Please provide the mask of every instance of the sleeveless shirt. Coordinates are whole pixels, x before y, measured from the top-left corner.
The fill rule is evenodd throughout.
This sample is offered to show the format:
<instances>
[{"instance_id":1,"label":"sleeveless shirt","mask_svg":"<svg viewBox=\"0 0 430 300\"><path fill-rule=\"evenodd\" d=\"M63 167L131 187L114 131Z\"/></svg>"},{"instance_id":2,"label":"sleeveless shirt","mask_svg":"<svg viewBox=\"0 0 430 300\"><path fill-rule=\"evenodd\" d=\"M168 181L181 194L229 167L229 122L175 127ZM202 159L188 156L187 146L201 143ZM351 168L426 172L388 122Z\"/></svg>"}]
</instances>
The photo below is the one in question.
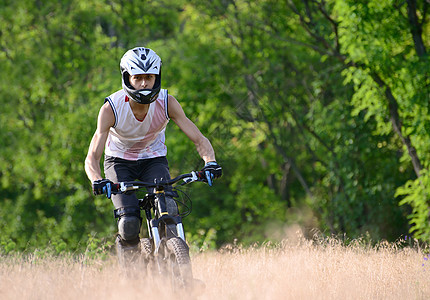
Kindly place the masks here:
<instances>
[{"instance_id":1,"label":"sleeveless shirt","mask_svg":"<svg viewBox=\"0 0 430 300\"><path fill-rule=\"evenodd\" d=\"M161 89L157 99L150 104L148 112L143 120L138 120L133 113L129 101L133 101L128 98L124 90L122 89L105 98L105 102L108 101L114 113L115 119L115 124L110 129L105 147L105 153L106 155L134 161L141 159L153 158L167 155L167 148L165 144L165 129L169 119L167 108L168 94L167 90Z\"/></svg>"}]
</instances>

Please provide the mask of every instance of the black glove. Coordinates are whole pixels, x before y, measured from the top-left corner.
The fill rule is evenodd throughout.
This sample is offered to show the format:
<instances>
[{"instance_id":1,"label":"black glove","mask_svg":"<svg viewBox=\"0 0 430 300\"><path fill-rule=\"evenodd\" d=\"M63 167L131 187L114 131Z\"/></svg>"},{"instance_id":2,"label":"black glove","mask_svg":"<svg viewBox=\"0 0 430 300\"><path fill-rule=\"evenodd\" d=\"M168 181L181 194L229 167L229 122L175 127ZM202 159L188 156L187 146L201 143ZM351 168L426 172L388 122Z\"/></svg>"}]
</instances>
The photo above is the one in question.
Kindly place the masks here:
<instances>
[{"instance_id":1,"label":"black glove","mask_svg":"<svg viewBox=\"0 0 430 300\"><path fill-rule=\"evenodd\" d=\"M93 187L93 191L94 195L99 195L104 193L103 189L109 182L112 186L113 184L114 183L107 179L100 179L102 180L97 180L93 182L92 187Z\"/></svg>"},{"instance_id":2,"label":"black glove","mask_svg":"<svg viewBox=\"0 0 430 300\"><path fill-rule=\"evenodd\" d=\"M210 186L212 186L212 179L214 179L218 178L222 176L222 169L220 165L219 165L214 161L210 162L208 162L201 171L205 174L207 181Z\"/></svg>"}]
</instances>

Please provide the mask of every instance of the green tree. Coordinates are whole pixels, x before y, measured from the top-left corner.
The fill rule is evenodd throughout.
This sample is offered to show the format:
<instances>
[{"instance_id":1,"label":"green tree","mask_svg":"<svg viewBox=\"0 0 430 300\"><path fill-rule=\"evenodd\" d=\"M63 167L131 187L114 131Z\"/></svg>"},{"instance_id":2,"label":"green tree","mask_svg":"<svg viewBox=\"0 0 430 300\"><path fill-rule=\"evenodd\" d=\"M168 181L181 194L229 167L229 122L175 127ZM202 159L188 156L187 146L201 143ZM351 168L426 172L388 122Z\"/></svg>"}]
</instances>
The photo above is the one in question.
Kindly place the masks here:
<instances>
[{"instance_id":1,"label":"green tree","mask_svg":"<svg viewBox=\"0 0 430 300\"><path fill-rule=\"evenodd\" d=\"M356 235L369 231L376 237L397 238L405 228L403 220L404 210L396 208L397 201L393 198L394 190L408 178L403 174L393 177L397 168L397 147L385 147L392 136L382 137L373 134L377 126L375 120L368 120L364 114L354 112L355 107L347 101L353 96L351 84L343 85L342 71L348 68L337 52L332 53L330 47L338 41L330 41L332 24L322 13L301 18L300 13L309 13L309 7L274 1L224 1L222 10L219 2L206 3L194 1L197 11L187 8L189 14L181 38L187 44L170 55L182 59L176 63L178 73L183 69L199 70L199 64L206 66L195 76L184 76L177 86L182 88L196 113L212 111L210 118L204 118L209 124L202 128L213 128L212 136L221 136L219 143L232 176L244 188L239 190L237 185L229 187L232 195L216 202L242 212L230 228L252 227L253 233L272 220L284 221L297 220L294 215L284 213L296 208L311 207L315 217L300 221L305 225L326 228L332 233L343 232ZM282 214L257 214L256 206L266 211L267 207L276 207ZM302 22L307 19L312 20L312 24L321 31L321 38L315 34ZM248 178L259 194L251 191L246 183ZM218 102L217 107L206 95ZM390 226L385 226L388 220L392 220ZM242 196L247 201L237 201ZM246 218L247 212L254 218ZM232 201L230 206L225 201Z\"/></svg>"},{"instance_id":2,"label":"green tree","mask_svg":"<svg viewBox=\"0 0 430 300\"><path fill-rule=\"evenodd\" d=\"M121 87L118 63L125 48L143 43L154 36L168 34L174 30L175 20L175 6L167 1L156 2L143 6L135 2L66 1L15 1L0 4L0 22L1 48L0 57L2 68L1 75L2 112L0 137L6 146L0 149L1 156L5 158L0 163L1 189L2 195L0 228L3 240L12 239L20 249L44 246L62 240L72 249L85 246L89 234L113 235L116 226L111 216L112 205L107 198L94 198L83 168L83 163L91 137L95 129L97 113L103 102L103 98ZM134 14L147 17L137 19Z\"/></svg>"},{"instance_id":3,"label":"green tree","mask_svg":"<svg viewBox=\"0 0 430 300\"><path fill-rule=\"evenodd\" d=\"M281 232L286 225L298 223L309 229L317 227L329 233L345 233L353 237L369 232L372 238L396 239L408 229L407 214L417 237L428 239L429 119L428 1L259 0L171 1L111 1L20 1L0 3L0 86L2 110L0 121L0 193L0 232L0 245L6 251L54 245L57 250L85 248L89 238L98 240L111 237L116 229L111 202L103 197L94 197L83 169L83 163L90 139L95 129L97 113L105 97L121 87L118 63L125 50L138 45L152 47L163 58L163 87L178 99L189 117L213 143L219 161L224 168L224 175L212 188L196 184L187 191L194 202L194 211L184 222L192 240L218 245L238 239L249 243L273 237L274 228ZM167 131L168 157L173 175L202 167L202 163L192 143L171 124Z\"/></svg>"}]
</instances>

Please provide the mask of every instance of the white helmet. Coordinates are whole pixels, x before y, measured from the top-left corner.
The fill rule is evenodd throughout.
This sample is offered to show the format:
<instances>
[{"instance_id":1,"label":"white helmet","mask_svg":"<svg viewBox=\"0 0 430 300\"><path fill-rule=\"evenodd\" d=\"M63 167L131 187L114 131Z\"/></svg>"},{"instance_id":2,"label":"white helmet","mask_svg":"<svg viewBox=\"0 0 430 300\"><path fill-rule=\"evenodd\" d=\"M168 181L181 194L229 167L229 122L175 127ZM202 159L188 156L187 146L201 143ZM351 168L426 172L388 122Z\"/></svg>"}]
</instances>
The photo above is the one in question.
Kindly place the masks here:
<instances>
[{"instance_id":1,"label":"white helmet","mask_svg":"<svg viewBox=\"0 0 430 300\"><path fill-rule=\"evenodd\" d=\"M149 104L156 100L161 87L161 67L162 63L160 58L152 49L141 47L136 47L126 52L123 56L120 62L120 68L122 76L122 86L129 97L135 101L142 104ZM139 74L156 74L156 79L152 89L143 89L137 90L130 84L129 77L131 75L136 75Z\"/></svg>"}]
</instances>

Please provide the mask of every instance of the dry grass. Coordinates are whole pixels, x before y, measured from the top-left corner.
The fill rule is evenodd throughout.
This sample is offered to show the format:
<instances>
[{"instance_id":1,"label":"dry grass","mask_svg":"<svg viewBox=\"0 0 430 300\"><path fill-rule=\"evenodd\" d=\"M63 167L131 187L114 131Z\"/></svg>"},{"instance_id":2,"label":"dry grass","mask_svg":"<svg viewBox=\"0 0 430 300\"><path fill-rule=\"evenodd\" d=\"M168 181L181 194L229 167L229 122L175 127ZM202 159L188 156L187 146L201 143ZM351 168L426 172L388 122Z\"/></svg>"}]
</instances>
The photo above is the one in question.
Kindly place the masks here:
<instances>
[{"instance_id":1,"label":"dry grass","mask_svg":"<svg viewBox=\"0 0 430 300\"><path fill-rule=\"evenodd\" d=\"M206 252L193 255L192 260L195 277L200 279L207 285L204 290L198 289L192 294L188 292L180 297L175 295L176 299L346 299L430 299L430 265L426 262L427 254L418 247L405 247L397 243L382 243L372 247L364 245L359 240L347 246L335 239L326 239L321 241L297 239L287 240L280 244L246 248L231 246L224 248L217 252ZM41 258L34 255L25 257L0 257L0 299L141 299L149 297L160 299L172 299L173 292L163 287L163 282L141 276L132 277L123 275L117 266L114 257L106 261L92 261L89 265L84 257L78 258Z\"/></svg>"}]
</instances>

